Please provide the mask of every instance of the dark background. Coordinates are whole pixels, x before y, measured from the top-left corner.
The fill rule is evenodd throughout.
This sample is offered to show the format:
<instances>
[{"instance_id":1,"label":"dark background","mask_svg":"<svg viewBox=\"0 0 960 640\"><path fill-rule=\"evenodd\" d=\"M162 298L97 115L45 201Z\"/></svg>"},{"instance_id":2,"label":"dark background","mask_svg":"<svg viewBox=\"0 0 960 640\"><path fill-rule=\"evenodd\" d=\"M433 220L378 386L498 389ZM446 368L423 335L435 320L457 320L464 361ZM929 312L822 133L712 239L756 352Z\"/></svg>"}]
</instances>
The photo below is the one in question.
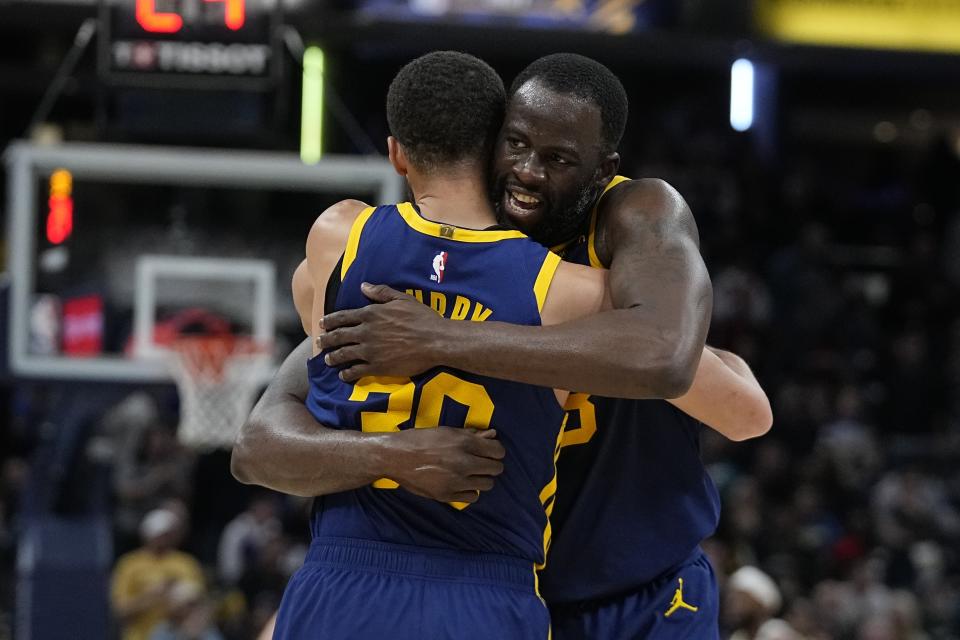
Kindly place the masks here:
<instances>
[{"instance_id":1,"label":"dark background","mask_svg":"<svg viewBox=\"0 0 960 640\"><path fill-rule=\"evenodd\" d=\"M705 431L703 453L725 500L719 533L707 544L721 580L743 564L757 565L774 577L785 598L781 614L804 638L960 638L960 430L956 389L960 370L960 165L960 56L796 45L767 38L753 25L751 4L745 0L652 2L638 10L634 31L617 36L574 21L478 16L476 10L437 20L411 17L401 3L303 2L288 4L281 22L326 51L326 153L385 153L384 95L392 75L413 56L438 48L462 49L487 59L508 81L533 58L556 51L574 51L598 58L621 78L630 96L630 119L621 150L624 175L662 177L679 189L695 213L716 294L710 343L738 352L751 364L774 405L775 427L759 441L737 444ZM0 639L12 632L16 549L35 517L101 517L111 524L111 559L134 544L114 516L124 506L115 478L120 455L90 458L88 442L99 433L123 440L129 418L112 418L109 409L135 388L85 388L86 405L62 384L6 377L0 387L0 536L4 581L0 588ZM297 151L299 138L300 70L277 21L271 34L279 68L265 86L171 88L109 84L97 75L97 35L70 74L47 119L69 141L156 143ZM98 16L96 4L0 1L0 146L31 135L29 123L84 19ZM249 493L228 478L226 454L188 455L194 480L184 496L194 518L186 546L214 573L217 539L225 524L248 505ZM741 56L751 58L758 68L757 119L752 130L738 134L728 123L730 62ZM277 559L247 594L246 616L277 595L286 565ZM276 499L285 523L284 550L293 554L303 539L302 505ZM157 409L150 425L175 425L177 408L172 388L145 388ZM166 219L159 208L112 222L127 231ZM282 196L306 224L326 203ZM241 228L257 227L256 211L250 211ZM105 607L105 593L90 595L95 606ZM224 125L224 109L237 116Z\"/></svg>"}]
</instances>

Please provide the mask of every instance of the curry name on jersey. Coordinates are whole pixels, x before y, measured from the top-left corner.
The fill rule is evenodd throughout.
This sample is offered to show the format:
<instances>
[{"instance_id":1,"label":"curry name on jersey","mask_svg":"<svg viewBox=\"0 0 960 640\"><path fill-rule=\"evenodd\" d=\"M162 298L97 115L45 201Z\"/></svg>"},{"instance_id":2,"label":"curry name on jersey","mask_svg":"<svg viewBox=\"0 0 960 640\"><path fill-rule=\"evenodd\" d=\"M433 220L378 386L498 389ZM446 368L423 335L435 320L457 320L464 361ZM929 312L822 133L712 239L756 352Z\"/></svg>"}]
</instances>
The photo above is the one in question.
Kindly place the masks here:
<instances>
[{"instance_id":1,"label":"curry name on jersey","mask_svg":"<svg viewBox=\"0 0 960 640\"><path fill-rule=\"evenodd\" d=\"M493 379L443 367L436 368L413 378L366 377L353 384L340 381L337 370L326 366L321 355L308 361L310 385L307 406L320 423L338 428L377 432L442 426L484 429L494 426L506 451L505 471L475 504L444 504L411 494L386 477L370 486L316 499L311 525L313 536L356 538L403 544L503 554L542 564L550 535L548 520L556 488L555 458L565 415L552 389ZM360 292L361 282L382 283L409 293L444 317L462 321L498 321L539 326L542 306L560 258L517 231L471 230L427 221L410 202L366 209L353 225L342 262L335 309L358 308L370 303Z\"/></svg>"}]
</instances>

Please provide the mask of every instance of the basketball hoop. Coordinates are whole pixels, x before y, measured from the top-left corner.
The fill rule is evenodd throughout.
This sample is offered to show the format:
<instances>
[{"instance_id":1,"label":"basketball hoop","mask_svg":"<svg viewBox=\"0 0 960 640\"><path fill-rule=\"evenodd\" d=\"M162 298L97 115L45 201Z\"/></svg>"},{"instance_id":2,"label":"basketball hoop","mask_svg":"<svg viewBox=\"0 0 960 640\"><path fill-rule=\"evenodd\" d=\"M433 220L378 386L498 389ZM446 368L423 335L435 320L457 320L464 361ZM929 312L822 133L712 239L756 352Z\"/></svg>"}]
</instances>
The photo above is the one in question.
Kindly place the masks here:
<instances>
[{"instance_id":1,"label":"basketball hoop","mask_svg":"<svg viewBox=\"0 0 960 640\"><path fill-rule=\"evenodd\" d=\"M232 447L238 432L253 405L258 388L271 368L271 353L268 347L249 338L225 333L210 335L180 335L170 345L172 373L178 387L181 417L178 430L178 438L184 445L200 450Z\"/></svg>"}]
</instances>

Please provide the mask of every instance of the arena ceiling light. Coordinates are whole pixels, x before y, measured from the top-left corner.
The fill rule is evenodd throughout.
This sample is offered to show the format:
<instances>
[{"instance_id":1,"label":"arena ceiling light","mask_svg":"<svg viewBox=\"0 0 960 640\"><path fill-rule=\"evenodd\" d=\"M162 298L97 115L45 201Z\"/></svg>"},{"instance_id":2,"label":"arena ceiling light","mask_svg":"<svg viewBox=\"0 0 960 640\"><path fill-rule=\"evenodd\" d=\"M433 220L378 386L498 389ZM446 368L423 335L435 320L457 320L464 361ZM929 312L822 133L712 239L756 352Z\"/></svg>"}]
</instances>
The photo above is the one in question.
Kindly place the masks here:
<instances>
[{"instance_id":1,"label":"arena ceiling light","mask_svg":"<svg viewBox=\"0 0 960 640\"><path fill-rule=\"evenodd\" d=\"M302 161L307 164L315 164L321 160L323 146L322 137L322 131L324 83L324 51L318 47L309 47L304 51L303 58L302 109L301 116L301 144L300 151Z\"/></svg>"},{"instance_id":2,"label":"arena ceiling light","mask_svg":"<svg viewBox=\"0 0 960 640\"><path fill-rule=\"evenodd\" d=\"M753 124L754 114L754 65L750 60L742 58L737 60L732 64L731 71L730 104L730 124L735 130L743 132L749 130Z\"/></svg>"}]
</instances>

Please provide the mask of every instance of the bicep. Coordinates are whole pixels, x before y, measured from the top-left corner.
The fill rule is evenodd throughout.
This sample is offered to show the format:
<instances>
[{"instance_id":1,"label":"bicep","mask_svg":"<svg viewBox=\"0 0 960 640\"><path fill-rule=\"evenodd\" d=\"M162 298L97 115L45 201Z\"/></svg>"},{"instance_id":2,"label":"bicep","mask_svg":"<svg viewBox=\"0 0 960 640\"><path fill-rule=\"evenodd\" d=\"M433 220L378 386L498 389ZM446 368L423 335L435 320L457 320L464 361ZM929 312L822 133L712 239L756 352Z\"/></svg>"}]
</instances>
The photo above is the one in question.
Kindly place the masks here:
<instances>
[{"instance_id":1,"label":"bicep","mask_svg":"<svg viewBox=\"0 0 960 640\"><path fill-rule=\"evenodd\" d=\"M610 265L611 293L614 306L620 309L646 305L668 317L671 313L696 308L701 311L703 302L711 297L710 280L699 249L699 234L693 214L678 192L661 180L643 180L629 183L634 186L604 204L598 236L601 241L598 250L605 258L604 263Z\"/></svg>"},{"instance_id":2,"label":"bicep","mask_svg":"<svg viewBox=\"0 0 960 640\"><path fill-rule=\"evenodd\" d=\"M616 243L611 261L610 274L610 285L612 301L615 308L629 308L639 305L646 305L666 311L672 308L684 309L689 302L697 302L710 295L711 288L709 276L694 236L685 226L668 221L655 221L645 229L641 227L624 234Z\"/></svg>"}]
</instances>

